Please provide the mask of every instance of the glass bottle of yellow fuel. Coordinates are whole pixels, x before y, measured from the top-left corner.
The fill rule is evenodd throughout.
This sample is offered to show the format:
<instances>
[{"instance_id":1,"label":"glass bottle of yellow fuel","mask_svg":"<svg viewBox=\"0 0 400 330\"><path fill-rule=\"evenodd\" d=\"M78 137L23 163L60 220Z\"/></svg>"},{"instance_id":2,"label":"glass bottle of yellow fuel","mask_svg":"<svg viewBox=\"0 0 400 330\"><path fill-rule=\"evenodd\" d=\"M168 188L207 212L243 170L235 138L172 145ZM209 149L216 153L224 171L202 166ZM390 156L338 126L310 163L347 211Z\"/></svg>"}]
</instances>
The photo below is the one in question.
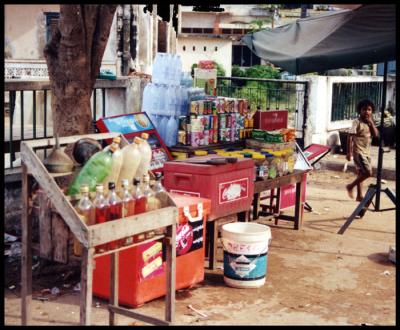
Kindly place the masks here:
<instances>
[{"instance_id":1,"label":"glass bottle of yellow fuel","mask_svg":"<svg viewBox=\"0 0 400 330\"><path fill-rule=\"evenodd\" d=\"M81 197L76 207L76 210L80 217L83 222L87 225L93 225L95 222L95 211L93 203L89 200L89 186L86 184L82 184L80 190ZM73 246L73 251L74 255L78 256L82 256L82 244L74 237Z\"/></svg>"}]
</instances>

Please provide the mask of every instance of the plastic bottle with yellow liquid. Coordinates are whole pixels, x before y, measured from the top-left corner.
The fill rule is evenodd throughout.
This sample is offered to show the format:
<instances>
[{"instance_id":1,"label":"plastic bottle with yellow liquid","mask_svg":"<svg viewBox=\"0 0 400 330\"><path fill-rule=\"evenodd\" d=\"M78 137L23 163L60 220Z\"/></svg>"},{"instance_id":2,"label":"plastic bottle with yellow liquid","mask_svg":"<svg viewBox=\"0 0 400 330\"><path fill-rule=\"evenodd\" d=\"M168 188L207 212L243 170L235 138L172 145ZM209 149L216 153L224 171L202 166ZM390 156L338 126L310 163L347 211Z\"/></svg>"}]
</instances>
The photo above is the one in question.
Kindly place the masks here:
<instances>
[{"instance_id":1,"label":"plastic bottle with yellow liquid","mask_svg":"<svg viewBox=\"0 0 400 330\"><path fill-rule=\"evenodd\" d=\"M121 189L122 180L127 179L131 183L133 179L137 174L138 168L140 164L141 160L141 153L139 149L139 145L143 141L139 137L135 137L132 143L127 145L122 148L123 162L119 173L119 177L117 181L117 190Z\"/></svg>"},{"instance_id":2,"label":"plastic bottle with yellow liquid","mask_svg":"<svg viewBox=\"0 0 400 330\"><path fill-rule=\"evenodd\" d=\"M120 172L124 161L122 149L119 148L113 153L112 158L112 167L111 171L107 177L105 178L103 182L105 194L109 193L108 192L108 187L110 182L116 182L119 178ZM113 143L117 143L119 145L121 141L121 137L116 137L114 138L113 139ZM109 146L105 148L105 149L109 148Z\"/></svg>"},{"instance_id":3,"label":"plastic bottle with yellow liquid","mask_svg":"<svg viewBox=\"0 0 400 330\"><path fill-rule=\"evenodd\" d=\"M143 179L143 175L147 175L150 169L150 167L152 156L152 150L150 145L148 142L149 134L147 133L142 133L141 136L141 143L138 145L141 156L140 164L139 164L136 175L134 176L138 176Z\"/></svg>"}]
</instances>

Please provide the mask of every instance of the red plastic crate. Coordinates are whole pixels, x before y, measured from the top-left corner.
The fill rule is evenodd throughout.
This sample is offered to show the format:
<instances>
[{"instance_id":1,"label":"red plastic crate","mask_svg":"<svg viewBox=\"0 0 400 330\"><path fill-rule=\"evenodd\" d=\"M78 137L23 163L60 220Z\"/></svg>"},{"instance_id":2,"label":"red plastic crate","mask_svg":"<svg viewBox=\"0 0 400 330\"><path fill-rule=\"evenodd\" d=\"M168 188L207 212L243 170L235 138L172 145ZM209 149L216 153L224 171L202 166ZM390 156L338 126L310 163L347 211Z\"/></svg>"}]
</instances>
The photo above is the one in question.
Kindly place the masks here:
<instances>
[{"instance_id":1,"label":"red plastic crate","mask_svg":"<svg viewBox=\"0 0 400 330\"><path fill-rule=\"evenodd\" d=\"M182 162L174 161L164 163L164 186L169 192L211 199L211 211L209 219L212 220L232 214L249 210L252 202L254 191L254 161L251 159L239 158L235 164L214 165L193 164L188 162ZM201 157L194 157L189 159L190 162L197 160L199 161L219 156L213 155Z\"/></svg>"},{"instance_id":2,"label":"red plastic crate","mask_svg":"<svg viewBox=\"0 0 400 330\"><path fill-rule=\"evenodd\" d=\"M119 304L131 307L137 307L147 302L166 295L166 266L162 259L161 243L154 241L120 251L119 256ZM196 198L171 194L171 196L178 207L179 213L179 224L177 228L176 279L176 289L187 288L204 280L205 236L205 224L210 211L210 200L202 198ZM110 256L106 255L95 259L96 263L93 275L93 295L109 300L110 272ZM187 206L191 217L200 219L194 221L188 220L184 213L185 206ZM200 203L203 210L202 217L197 209Z\"/></svg>"}]
</instances>

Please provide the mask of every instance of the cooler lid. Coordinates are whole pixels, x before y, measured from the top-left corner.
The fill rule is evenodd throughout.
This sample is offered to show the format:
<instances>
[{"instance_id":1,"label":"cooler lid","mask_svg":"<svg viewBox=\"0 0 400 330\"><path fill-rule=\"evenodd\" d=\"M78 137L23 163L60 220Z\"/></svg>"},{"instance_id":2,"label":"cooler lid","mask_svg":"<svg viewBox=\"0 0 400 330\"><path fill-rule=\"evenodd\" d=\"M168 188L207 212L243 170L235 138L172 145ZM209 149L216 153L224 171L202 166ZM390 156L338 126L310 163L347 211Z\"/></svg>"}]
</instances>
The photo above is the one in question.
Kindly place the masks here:
<instances>
[{"instance_id":1,"label":"cooler lid","mask_svg":"<svg viewBox=\"0 0 400 330\"><path fill-rule=\"evenodd\" d=\"M164 171L167 171L183 173L195 174L212 175L250 168L254 168L254 163L253 159L245 158L238 158L236 163L230 163L219 165L202 164L192 163L189 162L198 161L202 162L212 158L224 158L218 155L208 155L206 156L190 157L186 163L185 160L179 161L169 161L164 163Z\"/></svg>"},{"instance_id":2,"label":"cooler lid","mask_svg":"<svg viewBox=\"0 0 400 330\"><path fill-rule=\"evenodd\" d=\"M190 214L192 219L198 217L199 217L199 210L202 214L202 217L209 217L211 210L211 200L207 198L195 197L190 196L186 196L179 194L169 193L171 197L174 201L179 211L179 223L183 219L187 218L185 214L185 208L187 208ZM199 204L201 204L201 211L199 209Z\"/></svg>"}]
</instances>

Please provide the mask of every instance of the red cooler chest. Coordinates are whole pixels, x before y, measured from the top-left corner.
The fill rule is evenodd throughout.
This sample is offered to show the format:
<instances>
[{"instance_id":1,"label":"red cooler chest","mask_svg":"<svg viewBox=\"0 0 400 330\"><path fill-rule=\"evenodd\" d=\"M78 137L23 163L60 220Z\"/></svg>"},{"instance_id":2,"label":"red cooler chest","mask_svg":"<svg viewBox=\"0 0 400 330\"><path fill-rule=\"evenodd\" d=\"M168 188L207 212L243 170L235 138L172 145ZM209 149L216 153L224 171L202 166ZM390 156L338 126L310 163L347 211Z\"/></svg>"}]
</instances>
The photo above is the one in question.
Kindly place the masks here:
<instances>
[{"instance_id":1,"label":"red cooler chest","mask_svg":"<svg viewBox=\"0 0 400 330\"><path fill-rule=\"evenodd\" d=\"M173 161L164 163L164 186L169 192L211 199L211 212L209 218L211 220L231 214L249 210L252 203L254 188L254 160L245 158L239 158L237 162L220 165L197 164L189 163L196 160L201 161L214 157L207 156L205 157L194 157L189 159L190 162Z\"/></svg>"},{"instance_id":2,"label":"red cooler chest","mask_svg":"<svg viewBox=\"0 0 400 330\"><path fill-rule=\"evenodd\" d=\"M147 302L166 295L166 266L162 254L162 243L158 241L152 241L119 252L119 304L131 307L137 307ZM209 215L211 202L207 199L170 194L179 209L179 224L177 228L176 271L176 289L187 288L204 280L204 265L205 251L204 247L206 222ZM93 274L93 295L109 300L110 272L110 254L95 259L96 264Z\"/></svg>"}]
</instances>

